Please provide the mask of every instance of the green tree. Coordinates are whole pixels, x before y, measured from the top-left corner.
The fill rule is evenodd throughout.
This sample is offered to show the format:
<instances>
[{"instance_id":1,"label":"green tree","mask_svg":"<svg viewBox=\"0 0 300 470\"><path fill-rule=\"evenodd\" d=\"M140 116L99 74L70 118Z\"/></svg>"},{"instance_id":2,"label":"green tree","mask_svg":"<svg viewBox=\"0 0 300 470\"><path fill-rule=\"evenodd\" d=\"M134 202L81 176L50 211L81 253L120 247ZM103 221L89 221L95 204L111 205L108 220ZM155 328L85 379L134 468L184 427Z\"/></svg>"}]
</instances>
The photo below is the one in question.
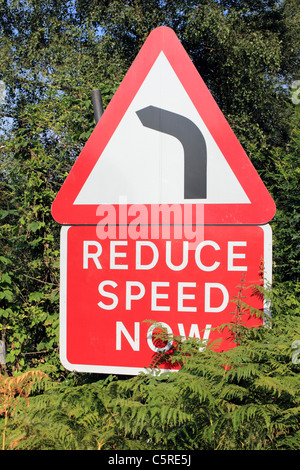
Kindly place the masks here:
<instances>
[{"instance_id":1,"label":"green tree","mask_svg":"<svg viewBox=\"0 0 300 470\"><path fill-rule=\"evenodd\" d=\"M292 113L290 117L291 133L291 137L285 146L281 147L274 147L270 153L270 161L268 167L265 172L266 183L276 201L277 208L275 216L272 222L274 245L274 277L276 282L286 286L289 284L291 289L294 290L295 283L299 282L299 266L300 254L299 249L300 241L299 237L300 229L300 221L299 208L300 204L299 189L299 179L300 175L299 160L300 138L300 105L292 107Z\"/></svg>"},{"instance_id":2,"label":"green tree","mask_svg":"<svg viewBox=\"0 0 300 470\"><path fill-rule=\"evenodd\" d=\"M190 1L182 0L174 2L152 0L147 2L127 0L121 3L116 0L91 3L88 15L101 26L103 34L103 46L111 56L121 56L126 58L128 68L152 28L162 24L171 27L175 31L213 95L247 149L254 142L264 145L284 142L287 138L288 126L282 122L287 110L285 100L288 94L282 86L289 84L299 71L299 11L295 3L289 1L279 2L274 0L260 1Z\"/></svg>"},{"instance_id":3,"label":"green tree","mask_svg":"<svg viewBox=\"0 0 300 470\"><path fill-rule=\"evenodd\" d=\"M1 136L1 164L0 173L1 195L0 216L2 221L0 234L1 256L0 260L1 310L0 321L2 338L8 344L7 367L21 368L44 360L57 362L58 340L59 256L59 228L51 216L51 206L56 194L94 127L93 111L90 93L93 88L101 87L104 105L110 100L118 83L118 77L113 64L107 65L95 30L77 14L75 6L70 3L49 1L11 2L1 1L1 43L0 64L1 76L6 88L5 104L1 105L1 114L3 118L3 130Z\"/></svg>"}]
</instances>

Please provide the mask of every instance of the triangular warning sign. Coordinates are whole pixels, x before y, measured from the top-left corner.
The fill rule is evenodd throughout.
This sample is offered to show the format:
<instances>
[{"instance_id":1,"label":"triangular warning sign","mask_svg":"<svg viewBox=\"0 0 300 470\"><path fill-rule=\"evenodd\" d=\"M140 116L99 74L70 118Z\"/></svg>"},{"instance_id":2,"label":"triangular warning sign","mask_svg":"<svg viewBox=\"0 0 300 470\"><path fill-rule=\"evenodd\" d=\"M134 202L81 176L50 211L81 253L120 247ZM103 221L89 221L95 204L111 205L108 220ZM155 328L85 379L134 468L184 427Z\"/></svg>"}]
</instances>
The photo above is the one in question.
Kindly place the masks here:
<instances>
[{"instance_id":1,"label":"triangular warning sign","mask_svg":"<svg viewBox=\"0 0 300 470\"><path fill-rule=\"evenodd\" d=\"M163 204L193 205L194 209L201 206L204 224L263 224L269 222L275 214L275 204L260 178L183 47L173 31L166 27L159 27L150 34L78 158L52 205L52 214L55 220L62 224L97 224L99 220L99 205L110 205L117 208L121 205L142 205L146 207Z\"/></svg>"}]
</instances>

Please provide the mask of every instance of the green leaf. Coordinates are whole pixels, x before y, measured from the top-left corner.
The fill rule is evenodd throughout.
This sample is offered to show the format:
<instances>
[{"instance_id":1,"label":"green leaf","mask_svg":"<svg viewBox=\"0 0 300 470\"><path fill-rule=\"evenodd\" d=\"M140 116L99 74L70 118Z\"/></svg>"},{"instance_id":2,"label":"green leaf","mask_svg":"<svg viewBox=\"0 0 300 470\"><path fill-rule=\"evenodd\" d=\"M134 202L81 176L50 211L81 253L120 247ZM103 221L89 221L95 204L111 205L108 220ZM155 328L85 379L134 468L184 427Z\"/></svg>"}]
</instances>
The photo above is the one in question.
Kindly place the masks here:
<instances>
[{"instance_id":1,"label":"green leaf","mask_svg":"<svg viewBox=\"0 0 300 470\"><path fill-rule=\"evenodd\" d=\"M30 231L35 232L46 225L45 224L44 222L36 221L35 221L30 223L27 226L27 230Z\"/></svg>"}]
</instances>

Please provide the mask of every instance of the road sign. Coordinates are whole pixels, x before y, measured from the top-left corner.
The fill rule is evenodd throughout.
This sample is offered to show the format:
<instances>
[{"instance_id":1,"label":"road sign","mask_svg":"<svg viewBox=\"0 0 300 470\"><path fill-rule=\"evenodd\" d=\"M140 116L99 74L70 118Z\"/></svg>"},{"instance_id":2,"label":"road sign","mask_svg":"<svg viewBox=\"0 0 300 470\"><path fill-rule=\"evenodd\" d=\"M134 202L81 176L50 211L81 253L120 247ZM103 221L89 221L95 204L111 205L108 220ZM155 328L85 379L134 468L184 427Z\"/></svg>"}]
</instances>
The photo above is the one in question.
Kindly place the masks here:
<instances>
[{"instance_id":1,"label":"road sign","mask_svg":"<svg viewBox=\"0 0 300 470\"><path fill-rule=\"evenodd\" d=\"M197 224L196 215L199 209L204 218L200 223L211 224L267 224L275 214L274 202L192 62L173 31L166 27L159 27L150 34L90 137L53 203L52 212L54 219L62 224L98 224L100 219L98 209L107 205L114 208L117 217L115 222L119 223L119 210L133 205L148 209L151 205L170 204L193 207L193 222Z\"/></svg>"},{"instance_id":2,"label":"road sign","mask_svg":"<svg viewBox=\"0 0 300 470\"><path fill-rule=\"evenodd\" d=\"M61 230L61 265L60 352L62 364L69 370L84 372L135 374L149 366L155 354L161 350L172 351L172 341L157 345L153 324L147 320L158 322L172 335L184 337L199 337L205 343L220 340L219 350L226 350L234 345L228 338L228 330L222 333L214 328L234 319L235 305L231 302L237 294L243 277L246 288L243 301L252 307L267 313L268 307L251 286L256 285L267 285L271 280L272 237L269 225L251 226L204 226L197 233L186 227L181 237L174 225L168 234L152 232L148 225L148 237L134 238L129 226L122 227L122 232L113 237L111 233L106 237L100 226L63 226ZM253 327L263 324L261 319L244 315L245 326ZM262 276L262 260L264 264L264 276Z\"/></svg>"}]
</instances>

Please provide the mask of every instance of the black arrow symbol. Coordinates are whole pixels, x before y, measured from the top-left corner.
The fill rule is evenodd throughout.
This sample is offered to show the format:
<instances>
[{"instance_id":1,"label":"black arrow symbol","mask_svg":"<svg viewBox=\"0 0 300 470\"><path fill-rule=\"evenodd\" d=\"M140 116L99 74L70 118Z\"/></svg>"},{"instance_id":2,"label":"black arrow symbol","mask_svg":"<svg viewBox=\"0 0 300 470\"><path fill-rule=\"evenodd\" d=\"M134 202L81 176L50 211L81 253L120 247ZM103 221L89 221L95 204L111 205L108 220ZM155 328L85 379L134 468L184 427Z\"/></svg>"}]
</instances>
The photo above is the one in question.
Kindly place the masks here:
<instances>
[{"instance_id":1,"label":"black arrow symbol","mask_svg":"<svg viewBox=\"0 0 300 470\"><path fill-rule=\"evenodd\" d=\"M178 139L182 144L184 152L184 199L206 199L207 195L207 154L206 143L202 133L196 125L189 119L181 115L153 106L148 106L136 112L140 120L144 126L160 132L168 134Z\"/></svg>"}]
</instances>

